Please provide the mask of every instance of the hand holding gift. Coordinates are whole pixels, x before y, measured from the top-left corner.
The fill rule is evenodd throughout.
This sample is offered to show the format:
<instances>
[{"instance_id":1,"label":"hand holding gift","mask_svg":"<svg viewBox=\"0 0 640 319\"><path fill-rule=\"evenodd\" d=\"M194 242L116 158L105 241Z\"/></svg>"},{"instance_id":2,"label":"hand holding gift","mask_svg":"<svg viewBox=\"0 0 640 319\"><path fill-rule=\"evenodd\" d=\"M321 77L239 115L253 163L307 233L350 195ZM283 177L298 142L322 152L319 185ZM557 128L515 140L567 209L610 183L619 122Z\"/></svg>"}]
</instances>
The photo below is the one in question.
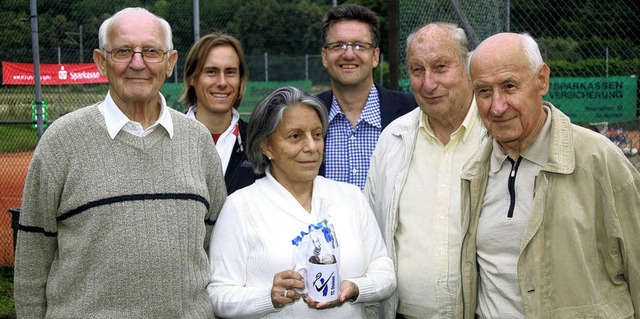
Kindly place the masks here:
<instances>
[{"instance_id":1,"label":"hand holding gift","mask_svg":"<svg viewBox=\"0 0 640 319\"><path fill-rule=\"evenodd\" d=\"M291 242L296 246L294 254L294 269L300 273L305 279L305 289L299 292L310 307L317 308L332 307L358 295L358 289L356 285L348 281L341 282L339 272L339 252L338 245L333 226L325 219L316 224L309 225L308 232L303 232Z\"/></svg>"}]
</instances>

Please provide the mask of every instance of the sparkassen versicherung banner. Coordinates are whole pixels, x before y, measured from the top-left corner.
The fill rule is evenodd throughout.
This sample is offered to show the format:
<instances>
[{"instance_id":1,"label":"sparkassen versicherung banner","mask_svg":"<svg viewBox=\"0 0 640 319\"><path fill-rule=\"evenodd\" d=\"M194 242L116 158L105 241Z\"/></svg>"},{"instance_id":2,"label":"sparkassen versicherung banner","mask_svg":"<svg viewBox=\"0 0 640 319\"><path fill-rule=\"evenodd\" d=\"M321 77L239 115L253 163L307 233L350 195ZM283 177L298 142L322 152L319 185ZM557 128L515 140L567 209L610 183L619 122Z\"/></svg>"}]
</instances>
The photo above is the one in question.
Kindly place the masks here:
<instances>
[{"instance_id":1,"label":"sparkassen versicherung banner","mask_svg":"<svg viewBox=\"0 0 640 319\"><path fill-rule=\"evenodd\" d=\"M543 99L552 103L570 118L573 123L618 122L636 118L637 96L637 76L590 77L558 77L550 79L550 89Z\"/></svg>"}]
</instances>

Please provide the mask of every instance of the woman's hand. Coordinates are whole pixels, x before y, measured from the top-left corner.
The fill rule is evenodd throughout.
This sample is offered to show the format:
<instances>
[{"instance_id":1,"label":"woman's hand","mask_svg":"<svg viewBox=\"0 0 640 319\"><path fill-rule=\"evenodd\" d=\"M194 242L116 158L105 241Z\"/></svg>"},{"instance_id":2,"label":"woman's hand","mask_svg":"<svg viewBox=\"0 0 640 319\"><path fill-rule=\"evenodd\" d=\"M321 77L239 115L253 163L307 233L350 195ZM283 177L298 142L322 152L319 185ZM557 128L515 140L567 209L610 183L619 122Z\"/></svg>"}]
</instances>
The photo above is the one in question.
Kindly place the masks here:
<instances>
[{"instance_id":1,"label":"woman's hand","mask_svg":"<svg viewBox=\"0 0 640 319\"><path fill-rule=\"evenodd\" d=\"M281 308L301 298L301 295L294 289L304 289L304 279L299 273L293 270L285 270L274 275L273 284L271 290L271 299L272 303L275 308Z\"/></svg>"},{"instance_id":2,"label":"woman's hand","mask_svg":"<svg viewBox=\"0 0 640 319\"><path fill-rule=\"evenodd\" d=\"M304 296L304 300L308 305L311 308L319 309L330 308L339 306L346 301L350 299L356 299L359 295L359 289L356 284L347 280L343 280L340 285L340 292L338 300L331 302L315 302L312 298L307 295Z\"/></svg>"}]
</instances>

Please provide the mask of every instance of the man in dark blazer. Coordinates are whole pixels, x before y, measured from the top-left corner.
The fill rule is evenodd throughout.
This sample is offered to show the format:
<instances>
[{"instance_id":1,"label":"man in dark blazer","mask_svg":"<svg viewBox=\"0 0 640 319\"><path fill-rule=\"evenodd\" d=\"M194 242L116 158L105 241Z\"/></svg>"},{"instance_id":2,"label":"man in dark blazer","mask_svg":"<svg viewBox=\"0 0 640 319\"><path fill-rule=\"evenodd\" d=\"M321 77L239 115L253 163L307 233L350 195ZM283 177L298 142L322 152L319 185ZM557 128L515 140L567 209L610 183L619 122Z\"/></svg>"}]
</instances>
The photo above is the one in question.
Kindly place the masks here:
<instances>
[{"instance_id":1,"label":"man in dark blazer","mask_svg":"<svg viewBox=\"0 0 640 319\"><path fill-rule=\"evenodd\" d=\"M380 27L377 15L368 8L354 4L343 4L331 9L324 17L322 27L322 61L331 78L331 89L318 95L328 109L329 117L328 133L325 139L325 160L320 170L320 174L328 178L353 184L363 189L369 169L369 161L381 132L390 122L414 109L417 105L413 96L409 94L385 89L379 85L375 85L373 79L373 69L377 67L379 62Z\"/></svg>"}]
</instances>

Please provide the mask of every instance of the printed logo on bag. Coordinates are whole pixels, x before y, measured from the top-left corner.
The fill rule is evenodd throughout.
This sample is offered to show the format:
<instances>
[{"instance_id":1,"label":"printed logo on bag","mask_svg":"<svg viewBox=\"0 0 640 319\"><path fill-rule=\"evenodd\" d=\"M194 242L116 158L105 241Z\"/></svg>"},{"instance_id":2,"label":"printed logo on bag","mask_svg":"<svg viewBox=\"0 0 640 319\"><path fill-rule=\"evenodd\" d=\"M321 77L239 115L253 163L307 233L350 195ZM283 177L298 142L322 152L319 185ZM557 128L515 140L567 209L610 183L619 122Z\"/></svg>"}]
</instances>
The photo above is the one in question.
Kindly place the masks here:
<instances>
[{"instance_id":1,"label":"printed logo on bag","mask_svg":"<svg viewBox=\"0 0 640 319\"><path fill-rule=\"evenodd\" d=\"M333 271L326 280L323 276L322 272L320 272L316 274L316 278L313 283L314 286L317 292L322 292L322 296L327 296L328 292L328 284L331 283L331 286L332 296L335 292L335 277Z\"/></svg>"}]
</instances>

